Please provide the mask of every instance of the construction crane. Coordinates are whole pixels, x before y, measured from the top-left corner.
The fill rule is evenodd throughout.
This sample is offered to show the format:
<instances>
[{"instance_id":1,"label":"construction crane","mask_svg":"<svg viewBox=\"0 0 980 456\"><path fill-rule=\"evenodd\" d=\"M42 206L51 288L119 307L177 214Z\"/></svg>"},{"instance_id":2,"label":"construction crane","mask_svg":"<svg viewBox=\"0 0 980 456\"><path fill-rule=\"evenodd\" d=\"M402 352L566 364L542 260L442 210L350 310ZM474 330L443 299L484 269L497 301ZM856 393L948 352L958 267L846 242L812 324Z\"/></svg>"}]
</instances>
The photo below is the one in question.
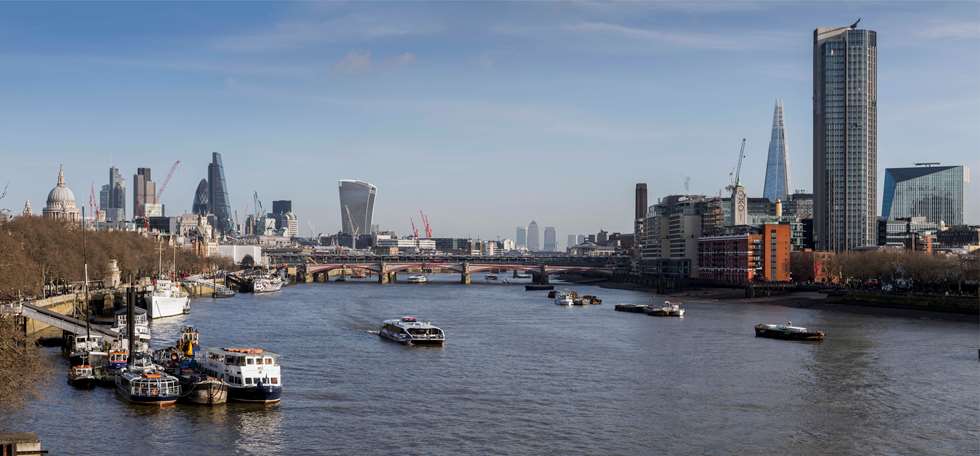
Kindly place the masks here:
<instances>
[{"instance_id":1,"label":"construction crane","mask_svg":"<svg viewBox=\"0 0 980 456\"><path fill-rule=\"evenodd\" d=\"M0 191L0 200L1 200L7 195L7 191L9 186L9 182L4 186L2 191Z\"/></svg>"},{"instance_id":2,"label":"construction crane","mask_svg":"<svg viewBox=\"0 0 980 456\"><path fill-rule=\"evenodd\" d=\"M264 212L264 209L259 197L257 191L253 191L253 201L255 218L257 219L263 216Z\"/></svg>"},{"instance_id":3,"label":"construction crane","mask_svg":"<svg viewBox=\"0 0 980 456\"><path fill-rule=\"evenodd\" d=\"M414 223L413 217L412 219L410 216L410 221L413 233L415 238L418 239L419 237L419 232Z\"/></svg>"},{"instance_id":4,"label":"construction crane","mask_svg":"<svg viewBox=\"0 0 980 456\"><path fill-rule=\"evenodd\" d=\"M745 158L745 151L746 139L742 138L740 145L738 160L736 169L729 175L733 177L732 178L730 185L725 188L733 192L740 184L740 173L744 156Z\"/></svg>"},{"instance_id":5,"label":"construction crane","mask_svg":"<svg viewBox=\"0 0 980 456\"><path fill-rule=\"evenodd\" d=\"M426 238L432 238L432 230L427 217L420 208L419 212L421 221L422 222Z\"/></svg>"},{"instance_id":6,"label":"construction crane","mask_svg":"<svg viewBox=\"0 0 980 456\"><path fill-rule=\"evenodd\" d=\"M169 170L165 178L161 184L159 191L157 193L157 199L159 203L159 201L167 187L176 170L180 164L180 160L176 160Z\"/></svg>"}]
</instances>

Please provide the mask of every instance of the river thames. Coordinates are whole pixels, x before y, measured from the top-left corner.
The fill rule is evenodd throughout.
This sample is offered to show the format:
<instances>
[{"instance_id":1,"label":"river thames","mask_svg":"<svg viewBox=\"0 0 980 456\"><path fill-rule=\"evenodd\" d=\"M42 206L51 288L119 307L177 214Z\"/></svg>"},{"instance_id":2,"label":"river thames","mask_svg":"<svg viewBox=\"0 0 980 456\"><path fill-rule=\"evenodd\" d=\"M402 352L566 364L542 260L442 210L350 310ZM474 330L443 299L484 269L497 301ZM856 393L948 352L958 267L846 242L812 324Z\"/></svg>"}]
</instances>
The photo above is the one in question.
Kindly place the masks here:
<instances>
[{"instance_id":1,"label":"river thames","mask_svg":"<svg viewBox=\"0 0 980 456\"><path fill-rule=\"evenodd\" d=\"M453 284L458 276L433 276L447 283L407 284L340 283L296 285L270 295L243 294L224 300L196 299L189 315L152 322L154 348L171 345L183 324L200 329L202 346L259 346L281 354L284 390L282 403L275 406L229 404L212 408L180 404L163 409L134 406L121 401L110 388L76 391L65 383L66 364L56 349L44 349L54 365L54 375L41 387L44 397L0 419L0 429L37 432L49 454L486 454L977 454L979 442L980 372L977 359L978 325L973 323L718 301L684 301L688 313L685 319L657 318L613 311L615 303L652 303L651 293L576 285L557 286L601 296L603 305L558 307L542 292L525 292L522 286L496 283ZM382 320L407 315L429 320L445 330L448 342L444 348L407 347L381 340L375 333ZM818 344L754 338L754 323L788 321L826 331L828 340Z\"/></svg>"}]
</instances>

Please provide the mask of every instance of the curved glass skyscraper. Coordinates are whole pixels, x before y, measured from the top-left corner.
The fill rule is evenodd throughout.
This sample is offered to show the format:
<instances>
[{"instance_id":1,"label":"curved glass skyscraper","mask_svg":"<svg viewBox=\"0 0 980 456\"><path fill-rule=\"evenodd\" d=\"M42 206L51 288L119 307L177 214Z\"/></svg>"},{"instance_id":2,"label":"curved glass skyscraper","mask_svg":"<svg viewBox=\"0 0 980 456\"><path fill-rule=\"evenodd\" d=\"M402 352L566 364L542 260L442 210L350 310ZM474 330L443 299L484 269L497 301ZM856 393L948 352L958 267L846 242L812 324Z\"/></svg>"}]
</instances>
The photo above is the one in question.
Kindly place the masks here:
<instances>
[{"instance_id":1,"label":"curved glass skyscraper","mask_svg":"<svg viewBox=\"0 0 980 456\"><path fill-rule=\"evenodd\" d=\"M355 180L339 180L339 187L340 207L342 222L342 230L343 234L355 235L370 234L372 230L373 207L377 191L375 186L366 182Z\"/></svg>"},{"instance_id":2,"label":"curved glass skyscraper","mask_svg":"<svg viewBox=\"0 0 980 456\"><path fill-rule=\"evenodd\" d=\"M199 215L205 215L209 214L209 185L207 179L201 179L196 191L192 207L192 213Z\"/></svg>"},{"instance_id":3,"label":"curved glass skyscraper","mask_svg":"<svg viewBox=\"0 0 980 456\"><path fill-rule=\"evenodd\" d=\"M884 178L884 191L882 209L882 216L888 220L911 217L925 217L928 222L937 224L941 222L950 225L958 225L963 223L964 215L964 183L968 181L968 174L964 166L940 166L934 163L926 163L921 166L901 168L886 168Z\"/></svg>"}]
</instances>

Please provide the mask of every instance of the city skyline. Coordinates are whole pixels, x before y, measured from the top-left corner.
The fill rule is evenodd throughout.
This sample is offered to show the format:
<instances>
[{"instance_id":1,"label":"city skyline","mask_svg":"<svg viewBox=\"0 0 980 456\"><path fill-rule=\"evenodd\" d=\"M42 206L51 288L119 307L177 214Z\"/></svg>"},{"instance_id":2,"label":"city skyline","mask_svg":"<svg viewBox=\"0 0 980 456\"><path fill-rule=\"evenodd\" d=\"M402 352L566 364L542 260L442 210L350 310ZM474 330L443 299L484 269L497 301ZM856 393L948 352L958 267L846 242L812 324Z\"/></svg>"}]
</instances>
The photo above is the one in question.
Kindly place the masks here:
<instances>
[{"instance_id":1,"label":"city skyline","mask_svg":"<svg viewBox=\"0 0 980 456\"><path fill-rule=\"evenodd\" d=\"M104 184L105 168L115 166L129 177L141 166L163 171L177 158L184 162L162 200L170 216L190 211L202 164L212 150L224 153L232 211L248 208L252 192L294 199L295 212L322 232L340 231L338 202L308 188L307 184L356 174L386 192L375 211L379 226L407 234L409 218L421 207L430 216L435 234L505 239L522 220L543 219L567 232L632 231L630 212L634 182L649 182L650 204L669 194L684 193L685 176L690 176L690 193L718 194L734 164L733 144L741 137L749 138L743 181L750 196L761 196L773 98L784 99L794 187L813 191L809 161L812 31L819 26L849 24L858 17L881 37L878 190L881 199L883 169L921 161L922 150L934 156L933 144L944 144L937 161L980 169L975 153L978 90L972 79L979 62L950 55L976 55L978 12L961 4L902 5L895 8L740 4L724 8L707 4L687 9L673 5L574 5L561 8L480 6L501 19L448 7L441 13L424 5L405 9L405 31L397 36L366 36L350 28L334 27L336 36L276 34L276 46L291 51L276 61L249 36L275 33L281 23L347 24L357 19L381 25L397 23L390 13L370 5L346 6L254 5L223 18L208 8L155 6L149 8L169 20L200 14L202 27L159 21L124 5L50 6L3 5L3 24L12 37L7 46L8 120L14 134L0 143L0 157L18 163L16 173L0 173L0 185L11 182L3 207L16 211L28 200L41 201L58 163L64 163L80 196ZM470 161L453 158L452 150L511 161L530 157L532 166L494 177L522 190L482 191L496 182L470 173ZM98 13L150 26L145 31L113 25L100 30L73 18L80 11L86 18ZM52 33L34 32L17 23L19 17L50 11ZM533 164L554 163L570 183L541 183ZM77 83L87 85L86 93L68 92L58 72L64 65L77 68ZM966 223L978 223L977 183L966 186ZM726 39L733 20L763 44L746 44ZM420 81L449 76L458 80L439 94L421 89ZM517 64L526 70L527 86L517 91L504 81ZM176 31L207 44L197 53L166 37ZM372 165L408 155L428 158L394 168ZM455 18L487 34L486 43L451 25ZM528 38L540 43L539 51L517 51L509 44ZM571 74L596 64L605 69L585 80ZM685 113L656 108L675 101L684 98ZM566 93L592 92L574 99L575 109L560 100ZM552 203L570 197L587 212ZM686 88L707 87L715 100L696 95ZM426 139L411 132L426 129L445 133ZM460 39L451 48L434 45L448 36ZM507 140L490 124L517 131ZM588 172L590 160L605 171L597 178ZM366 127L375 115L386 134ZM432 115L423 119L411 115L419 105ZM123 37L132 44L124 49L109 49ZM574 38L575 50L551 37ZM439 171L427 171L421 162L439 162ZM310 120L297 120L293 113L307 113ZM565 77L555 86L554 70ZM754 65L732 64L750 59Z\"/></svg>"}]
</instances>

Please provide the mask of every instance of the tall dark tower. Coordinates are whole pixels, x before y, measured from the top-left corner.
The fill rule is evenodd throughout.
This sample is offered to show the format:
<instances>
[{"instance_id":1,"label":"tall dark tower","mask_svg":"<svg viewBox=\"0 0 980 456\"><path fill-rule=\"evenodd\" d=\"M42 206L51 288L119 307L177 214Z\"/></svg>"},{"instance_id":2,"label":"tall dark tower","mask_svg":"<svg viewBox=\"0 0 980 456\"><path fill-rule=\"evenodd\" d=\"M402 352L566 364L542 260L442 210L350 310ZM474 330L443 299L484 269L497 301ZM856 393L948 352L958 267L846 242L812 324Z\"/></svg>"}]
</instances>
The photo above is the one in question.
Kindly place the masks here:
<instances>
[{"instance_id":1,"label":"tall dark tower","mask_svg":"<svg viewBox=\"0 0 980 456\"><path fill-rule=\"evenodd\" d=\"M637 183L635 190L635 203L634 226L634 252L637 257L644 240L644 227L648 205L648 192L646 183Z\"/></svg>"},{"instance_id":2,"label":"tall dark tower","mask_svg":"<svg viewBox=\"0 0 980 456\"><path fill-rule=\"evenodd\" d=\"M814 241L818 250L844 251L877 244L877 51L876 32L857 28L857 22L850 26L833 28L819 28L814 31L813 53L813 168L814 202Z\"/></svg>"}]
</instances>

